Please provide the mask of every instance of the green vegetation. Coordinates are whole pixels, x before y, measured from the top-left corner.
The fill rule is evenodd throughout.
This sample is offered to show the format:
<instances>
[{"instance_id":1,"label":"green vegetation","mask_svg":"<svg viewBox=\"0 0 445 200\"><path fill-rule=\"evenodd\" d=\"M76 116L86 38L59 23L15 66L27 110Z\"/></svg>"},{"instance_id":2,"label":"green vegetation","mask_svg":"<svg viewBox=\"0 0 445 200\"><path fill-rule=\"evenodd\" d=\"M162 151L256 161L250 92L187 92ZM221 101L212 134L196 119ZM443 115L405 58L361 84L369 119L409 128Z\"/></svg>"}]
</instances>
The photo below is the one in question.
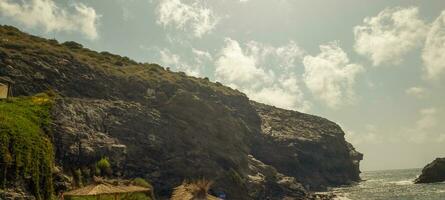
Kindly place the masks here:
<instances>
[{"instance_id":1,"label":"green vegetation","mask_svg":"<svg viewBox=\"0 0 445 200\"><path fill-rule=\"evenodd\" d=\"M152 188L152 185L145 180L146 179L140 178L136 178L134 179L133 180L133 184L137 186L139 186L147 188Z\"/></svg>"},{"instance_id":2,"label":"green vegetation","mask_svg":"<svg viewBox=\"0 0 445 200\"><path fill-rule=\"evenodd\" d=\"M52 97L46 94L38 94L37 96L9 99L0 101L0 165L1 171L5 173L0 175L2 178L0 181L3 187L7 186L9 182L22 179L29 185L37 199L50 199L53 193L52 174L52 169L54 161L53 148L51 140L50 125L51 121L50 116L50 109L53 103Z\"/></svg>"},{"instance_id":3,"label":"green vegetation","mask_svg":"<svg viewBox=\"0 0 445 200\"><path fill-rule=\"evenodd\" d=\"M128 79L139 79L149 81L154 87L159 86L165 83L173 84L179 88L186 88L191 91L199 88L213 91L227 95L244 95L237 90L233 90L218 83L211 83L208 78L187 77L183 72L174 72L167 70L160 65L148 63L139 63L126 57L112 54L108 52L98 52L85 48L80 44L71 41L60 44L55 40L50 40L33 36L22 32L15 28L10 26L0 25L0 54L4 53L12 58L21 58L38 57L44 60L57 61L62 63L66 61L80 63L101 72Z\"/></svg>"},{"instance_id":4,"label":"green vegetation","mask_svg":"<svg viewBox=\"0 0 445 200\"><path fill-rule=\"evenodd\" d=\"M150 197L154 199L155 198L154 189L152 185L144 179L142 178L137 178L133 179L132 183L137 186L146 187L144 188L149 188L151 189L150 193ZM137 199L136 197L140 196L140 194L135 194L132 196L136 196L132 199Z\"/></svg>"},{"instance_id":5,"label":"green vegetation","mask_svg":"<svg viewBox=\"0 0 445 200\"><path fill-rule=\"evenodd\" d=\"M112 171L111 170L111 164L109 162L107 157L105 157L103 158L97 162L96 167L96 172L100 172L98 173L102 176L111 175Z\"/></svg>"}]
</instances>

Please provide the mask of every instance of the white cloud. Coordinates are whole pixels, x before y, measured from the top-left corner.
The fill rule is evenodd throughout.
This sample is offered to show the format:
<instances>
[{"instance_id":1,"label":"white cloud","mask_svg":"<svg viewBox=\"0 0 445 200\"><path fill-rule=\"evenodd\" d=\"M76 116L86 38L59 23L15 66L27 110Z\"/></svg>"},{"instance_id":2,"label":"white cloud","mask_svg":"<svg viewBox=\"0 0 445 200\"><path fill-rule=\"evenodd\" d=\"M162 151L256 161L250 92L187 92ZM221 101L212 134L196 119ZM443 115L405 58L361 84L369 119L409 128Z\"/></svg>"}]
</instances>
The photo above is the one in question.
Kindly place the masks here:
<instances>
[{"instance_id":1,"label":"white cloud","mask_svg":"<svg viewBox=\"0 0 445 200\"><path fill-rule=\"evenodd\" d=\"M209 52L200 50L193 48L192 47L192 52L197 63L198 64L202 64L206 62L206 61L210 61L212 60L212 56Z\"/></svg>"},{"instance_id":2,"label":"white cloud","mask_svg":"<svg viewBox=\"0 0 445 200\"><path fill-rule=\"evenodd\" d=\"M419 20L418 8L412 7L410 8L391 8L381 11L376 17L368 17L364 19L364 24L359 26L354 27L355 43L355 48L356 52L370 58L375 66L385 63L399 64L403 59L402 57L411 50L422 45L428 30L428 26L420 18Z\"/></svg>"},{"instance_id":3,"label":"white cloud","mask_svg":"<svg viewBox=\"0 0 445 200\"><path fill-rule=\"evenodd\" d=\"M300 90L298 81L295 75L291 76L285 77L277 83L269 87L264 87L259 90L254 91L246 90L247 95L254 100L267 104L276 106L281 108L298 110L301 111L305 111L309 110L311 105L308 101L304 100L304 93Z\"/></svg>"},{"instance_id":4,"label":"white cloud","mask_svg":"<svg viewBox=\"0 0 445 200\"><path fill-rule=\"evenodd\" d=\"M246 44L246 49L247 53L251 55L258 61L262 63L269 61L273 62L277 65L272 67L285 68L295 68L295 63L301 60L305 53L305 51L298 46L295 41L289 41L289 43L283 46L277 47L272 46L264 44L255 41L251 41Z\"/></svg>"},{"instance_id":5,"label":"white cloud","mask_svg":"<svg viewBox=\"0 0 445 200\"><path fill-rule=\"evenodd\" d=\"M171 51L167 49L163 49L159 51L160 53L160 62L164 65L168 67L172 67L176 70L185 72L187 75L194 76L200 76L203 74L202 71L202 66L204 62L211 58L209 53L204 51L196 50L198 49L193 49L194 57L193 63L190 63L186 61L177 54L171 52Z\"/></svg>"},{"instance_id":6,"label":"white cloud","mask_svg":"<svg viewBox=\"0 0 445 200\"><path fill-rule=\"evenodd\" d=\"M305 100L302 92L299 87L299 83L297 77L293 72L293 70L299 57L301 57L301 51L295 43L291 41L289 44L281 47L273 47L252 41L245 44L244 50L238 42L229 38L225 40L225 47L221 49L219 56L215 62L215 78L219 81L244 92L252 99L264 103L287 109L301 110L304 111L309 109L310 103ZM276 67L283 72L278 75L271 69Z\"/></svg>"},{"instance_id":7,"label":"white cloud","mask_svg":"<svg viewBox=\"0 0 445 200\"><path fill-rule=\"evenodd\" d=\"M316 56L311 56L309 55L304 57L303 62L305 69L303 77L307 87L316 97L326 103L330 108L336 108L341 105L344 104L352 103L355 95L353 89L356 76L363 71L363 67L361 65L350 63L348 56L339 46L337 42L332 42L328 44L320 46L321 53Z\"/></svg>"},{"instance_id":8,"label":"white cloud","mask_svg":"<svg viewBox=\"0 0 445 200\"><path fill-rule=\"evenodd\" d=\"M389 139L385 138L382 138L377 129L377 127L371 124L369 124L365 126L364 131L358 132L346 129L345 132L345 139L355 145L366 144L372 144L381 143L381 142Z\"/></svg>"},{"instance_id":9,"label":"white cloud","mask_svg":"<svg viewBox=\"0 0 445 200\"><path fill-rule=\"evenodd\" d=\"M30 0L20 1L0 0L0 14L8 17L23 24L28 27L43 27L48 32L57 31L76 32L80 32L89 38L94 39L98 37L97 28L97 22L100 17L91 6L89 7L81 3L72 3L73 10L69 11L66 9L61 8L56 5L54 1L50 0Z\"/></svg>"},{"instance_id":10,"label":"white cloud","mask_svg":"<svg viewBox=\"0 0 445 200\"><path fill-rule=\"evenodd\" d=\"M169 26L173 26L174 28L186 31L191 30L196 37L201 37L205 34L213 30L218 22L219 19L211 9L204 7L205 1L197 0L193 0L188 3L185 3L180 0L161 0L158 7L158 18L157 23L165 27Z\"/></svg>"},{"instance_id":11,"label":"white cloud","mask_svg":"<svg viewBox=\"0 0 445 200\"><path fill-rule=\"evenodd\" d=\"M441 15L434 21L430 30L427 36L426 43L422 53L422 57L425 69L427 79L437 79L445 70L445 53L444 55L445 49L445 11L442 11Z\"/></svg>"},{"instance_id":12,"label":"white cloud","mask_svg":"<svg viewBox=\"0 0 445 200\"><path fill-rule=\"evenodd\" d=\"M405 92L406 94L421 99L425 97L426 97L426 89L422 87L412 87L405 90Z\"/></svg>"},{"instance_id":13,"label":"white cloud","mask_svg":"<svg viewBox=\"0 0 445 200\"><path fill-rule=\"evenodd\" d=\"M230 39L225 39L226 45L220 52L221 55L218 59L215 64L216 68L215 74L218 79L223 82L231 85L238 86L249 84L258 80L271 81L266 79L270 77L265 71L257 66L257 61L254 56L250 55L246 55L237 41Z\"/></svg>"}]
</instances>

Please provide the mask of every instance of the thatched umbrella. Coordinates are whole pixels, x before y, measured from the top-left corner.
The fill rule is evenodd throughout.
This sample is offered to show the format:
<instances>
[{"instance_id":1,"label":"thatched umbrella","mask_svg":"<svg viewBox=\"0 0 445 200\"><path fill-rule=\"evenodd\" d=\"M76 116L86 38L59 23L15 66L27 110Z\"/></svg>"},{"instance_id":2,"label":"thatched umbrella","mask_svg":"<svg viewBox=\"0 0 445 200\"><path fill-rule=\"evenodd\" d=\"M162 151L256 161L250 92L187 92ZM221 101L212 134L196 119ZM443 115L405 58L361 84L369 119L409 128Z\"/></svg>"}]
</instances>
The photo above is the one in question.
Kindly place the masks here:
<instances>
[{"instance_id":1,"label":"thatched umbrella","mask_svg":"<svg viewBox=\"0 0 445 200\"><path fill-rule=\"evenodd\" d=\"M114 195L115 199L118 199L118 195L126 193L144 192L148 192L151 190L148 188L137 186L130 185L128 186L115 186L111 184L107 183L98 183L96 184L95 184L84 187L64 193L64 196L70 197L79 196L96 196L97 200L98 198L99 200L101 195Z\"/></svg>"},{"instance_id":2,"label":"thatched umbrella","mask_svg":"<svg viewBox=\"0 0 445 200\"><path fill-rule=\"evenodd\" d=\"M208 192L212 183L211 181L203 180L197 180L199 181L189 183L187 182L183 182L183 184L175 188L173 192L172 196L170 200L220 200L220 199L212 195L208 194Z\"/></svg>"}]
</instances>

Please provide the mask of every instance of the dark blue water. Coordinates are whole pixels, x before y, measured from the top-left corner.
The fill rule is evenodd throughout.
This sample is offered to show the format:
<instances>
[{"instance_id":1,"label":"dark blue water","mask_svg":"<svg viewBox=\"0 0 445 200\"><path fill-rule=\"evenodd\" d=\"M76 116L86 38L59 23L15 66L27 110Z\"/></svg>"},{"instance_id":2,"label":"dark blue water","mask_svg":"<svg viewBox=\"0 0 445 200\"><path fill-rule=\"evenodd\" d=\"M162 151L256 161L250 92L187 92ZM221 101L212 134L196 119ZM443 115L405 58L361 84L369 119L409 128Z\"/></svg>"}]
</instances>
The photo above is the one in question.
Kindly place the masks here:
<instances>
[{"instance_id":1,"label":"dark blue water","mask_svg":"<svg viewBox=\"0 0 445 200\"><path fill-rule=\"evenodd\" d=\"M331 191L338 195L338 200L445 200L445 182L432 184L413 184L413 180L420 174L421 169L407 169L403 170L390 170L382 171L362 172L361 177L364 181L352 186L331 189Z\"/></svg>"}]
</instances>

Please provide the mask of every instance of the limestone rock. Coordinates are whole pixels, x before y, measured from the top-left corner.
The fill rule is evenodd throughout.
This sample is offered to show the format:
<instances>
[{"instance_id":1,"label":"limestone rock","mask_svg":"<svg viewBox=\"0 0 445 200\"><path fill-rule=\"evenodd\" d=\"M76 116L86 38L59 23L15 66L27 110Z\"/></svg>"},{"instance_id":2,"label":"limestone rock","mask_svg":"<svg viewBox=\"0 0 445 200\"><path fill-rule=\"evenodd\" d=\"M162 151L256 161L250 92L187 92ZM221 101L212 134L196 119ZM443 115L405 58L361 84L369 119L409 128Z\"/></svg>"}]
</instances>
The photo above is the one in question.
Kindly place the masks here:
<instances>
[{"instance_id":1,"label":"limestone rock","mask_svg":"<svg viewBox=\"0 0 445 200\"><path fill-rule=\"evenodd\" d=\"M302 113L277 108L263 104L252 102L252 104L260 115L262 122L261 126L262 132L256 137L254 145L252 145L253 155L258 159L269 165L273 166L282 173L296 178L308 188L318 190L323 189L327 186L334 186L348 184L354 181L359 181L359 162L362 158L362 154L356 151L351 144L345 141L342 129L336 124L323 118Z\"/></svg>"}]
</instances>

